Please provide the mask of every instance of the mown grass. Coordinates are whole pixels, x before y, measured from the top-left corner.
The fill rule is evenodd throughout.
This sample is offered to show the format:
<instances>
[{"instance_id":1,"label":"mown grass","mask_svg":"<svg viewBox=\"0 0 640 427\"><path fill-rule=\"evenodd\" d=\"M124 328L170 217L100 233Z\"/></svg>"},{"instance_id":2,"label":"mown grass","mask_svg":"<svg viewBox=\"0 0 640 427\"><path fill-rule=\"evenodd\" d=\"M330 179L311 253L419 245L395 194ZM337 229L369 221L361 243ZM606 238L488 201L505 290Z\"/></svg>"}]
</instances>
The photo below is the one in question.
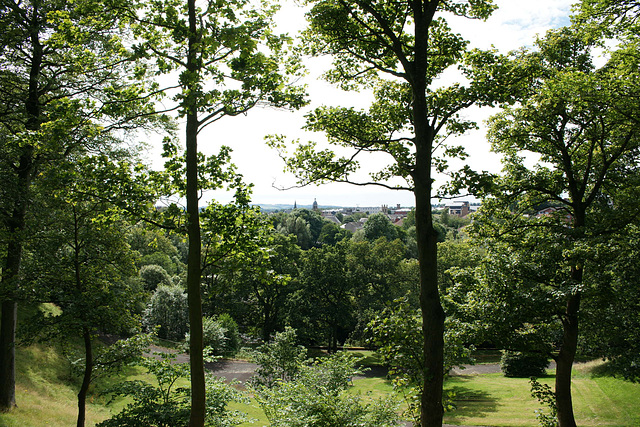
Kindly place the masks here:
<instances>
[{"instance_id":1,"label":"mown grass","mask_svg":"<svg viewBox=\"0 0 640 427\"><path fill-rule=\"evenodd\" d=\"M484 374L482 375L467 375L452 377L446 382L446 389L455 392L456 410L445 415L445 422L456 425L520 426L538 426L535 416L536 409L545 409L535 398L531 397L529 379L507 378L500 374ZM586 364L576 364L572 383L574 410L577 424L581 426L633 426L640 425L640 385L609 377L596 376L591 373L603 362L590 362ZM538 379L542 383L553 385L555 378L551 369L547 377Z\"/></svg>"},{"instance_id":2,"label":"mown grass","mask_svg":"<svg viewBox=\"0 0 640 427\"><path fill-rule=\"evenodd\" d=\"M17 399L19 407L10 413L0 414L0 427L9 427L74 426L77 413L76 401L77 383L71 378L68 363L61 353L59 348L41 345L34 345L27 348L18 348L17 353ZM538 426L534 411L542 407L530 394L528 379L506 378L499 374L452 376L446 383L446 389L455 392L456 410L445 415L445 423L457 425L512 426ZM640 384L631 383L603 375L602 361L576 365L573 381L574 406L578 426L640 426ZM91 426L121 409L127 401L121 401L112 406L106 406L106 400L97 393L123 378L111 378L98 383L89 402L87 413L87 425ZM362 394L372 399L385 398L392 393L392 386L384 377L368 377L355 378L351 392ZM235 403L230 407L245 412L254 423L244 423L242 427L268 426L268 421L254 400L250 404ZM150 377L139 368L127 371L127 378L151 381ZM539 380L551 384L554 380L553 371L549 371L550 375ZM365 358L376 358L373 354L364 353Z\"/></svg>"}]
</instances>

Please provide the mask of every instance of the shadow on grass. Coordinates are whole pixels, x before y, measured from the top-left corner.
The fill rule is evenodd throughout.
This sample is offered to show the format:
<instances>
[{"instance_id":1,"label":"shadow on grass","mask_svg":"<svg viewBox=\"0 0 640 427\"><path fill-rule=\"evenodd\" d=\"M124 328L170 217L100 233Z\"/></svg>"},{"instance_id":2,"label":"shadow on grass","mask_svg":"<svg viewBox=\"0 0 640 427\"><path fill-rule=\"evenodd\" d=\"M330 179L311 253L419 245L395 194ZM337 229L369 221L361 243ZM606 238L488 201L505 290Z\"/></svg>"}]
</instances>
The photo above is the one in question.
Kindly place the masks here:
<instances>
[{"instance_id":1,"label":"shadow on grass","mask_svg":"<svg viewBox=\"0 0 640 427\"><path fill-rule=\"evenodd\" d=\"M451 412L447 412L446 416L449 422L455 423L464 421L464 418L473 417L483 417L498 411L498 399L492 396L491 394L484 391L474 390L465 386L466 382L471 381L471 376L460 375L448 380L448 385L445 389L445 393L451 395L455 408Z\"/></svg>"},{"instance_id":2,"label":"shadow on grass","mask_svg":"<svg viewBox=\"0 0 640 427\"><path fill-rule=\"evenodd\" d=\"M614 363L610 361L603 361L593 366L589 369L588 374L592 377L597 378L608 377L621 379L625 379L625 373L628 374L628 372L625 372L623 367Z\"/></svg>"}]
</instances>

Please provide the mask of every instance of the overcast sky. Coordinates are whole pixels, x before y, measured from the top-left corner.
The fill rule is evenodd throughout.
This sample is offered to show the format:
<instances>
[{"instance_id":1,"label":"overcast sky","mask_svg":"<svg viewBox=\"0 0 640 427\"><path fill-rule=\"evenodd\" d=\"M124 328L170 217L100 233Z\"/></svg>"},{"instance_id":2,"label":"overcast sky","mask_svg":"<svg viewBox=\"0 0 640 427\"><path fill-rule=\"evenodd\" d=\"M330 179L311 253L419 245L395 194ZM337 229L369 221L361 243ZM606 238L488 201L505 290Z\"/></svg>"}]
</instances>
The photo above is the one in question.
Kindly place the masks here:
<instances>
[{"instance_id":1,"label":"overcast sky","mask_svg":"<svg viewBox=\"0 0 640 427\"><path fill-rule=\"evenodd\" d=\"M299 130L304 123L304 113L320 105L339 105L365 108L370 100L370 95L359 93L345 93L318 79L326 63L318 60L308 60L309 75L305 82L308 86L311 104L302 111L296 112L261 108L250 111L246 116L225 118L202 131L199 138L199 149L206 153L216 152L223 143L233 148L232 159L247 181L254 184L253 202L259 204L287 204L310 205L316 198L320 205L357 206L361 207L387 205L414 206L413 194L405 191L384 190L379 187L358 187L345 184L328 184L284 191L273 188L293 185L294 179L283 172L283 163L276 152L264 145L264 136L268 134L282 134L299 139L322 141L322 134L306 134ZM490 48L492 44L503 53L524 46L531 46L537 34L542 35L549 29L568 25L572 0L495 0L499 8L487 22L462 19L448 21L455 32L461 33L470 42L471 47ZM500 171L499 157L489 151L488 145L485 141L485 130L481 129L458 138L456 142L466 147L470 157L467 162L477 169ZM304 26L304 12L290 0L284 0L282 9L278 16L279 29L292 35ZM481 122L491 112L474 110L469 111L466 115ZM231 197L228 193L217 192L208 196L226 203ZM163 163L152 154L154 166L158 167Z\"/></svg>"}]
</instances>

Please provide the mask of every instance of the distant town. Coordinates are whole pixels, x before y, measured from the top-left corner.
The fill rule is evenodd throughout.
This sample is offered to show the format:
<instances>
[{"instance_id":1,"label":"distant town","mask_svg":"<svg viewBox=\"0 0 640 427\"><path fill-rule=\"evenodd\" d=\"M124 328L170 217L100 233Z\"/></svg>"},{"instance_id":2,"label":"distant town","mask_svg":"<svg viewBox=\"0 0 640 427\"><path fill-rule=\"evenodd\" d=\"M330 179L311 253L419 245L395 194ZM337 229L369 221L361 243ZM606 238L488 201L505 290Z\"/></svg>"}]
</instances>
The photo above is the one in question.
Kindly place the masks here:
<instances>
[{"instance_id":1,"label":"distant town","mask_svg":"<svg viewBox=\"0 0 640 427\"><path fill-rule=\"evenodd\" d=\"M399 203L394 206L386 205L366 207L357 206L353 207L349 207L330 205L320 205L316 200L311 204L305 205L295 202L291 205L279 204L257 204L263 211L268 213L283 212L290 212L296 209L307 209L319 212L322 217L330 221L343 228L354 232L362 228L368 216L380 213L385 214L393 224L400 226L409 213L415 208L412 206L401 206ZM440 211L446 209L450 215L463 218L477 210L480 205L479 202L460 201L447 204L433 204L431 209ZM364 215L357 221L342 223L342 218L354 215L355 213Z\"/></svg>"}]
</instances>

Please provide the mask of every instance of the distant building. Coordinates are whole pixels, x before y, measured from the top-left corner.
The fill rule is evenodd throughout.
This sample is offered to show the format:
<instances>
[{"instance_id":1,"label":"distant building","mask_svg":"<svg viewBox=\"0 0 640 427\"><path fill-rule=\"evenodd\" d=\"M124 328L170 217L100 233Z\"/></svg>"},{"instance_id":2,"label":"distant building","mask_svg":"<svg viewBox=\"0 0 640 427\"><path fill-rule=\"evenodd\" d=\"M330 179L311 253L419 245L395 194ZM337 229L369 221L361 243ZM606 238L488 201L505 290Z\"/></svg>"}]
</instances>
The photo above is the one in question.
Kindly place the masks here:
<instances>
[{"instance_id":1,"label":"distant building","mask_svg":"<svg viewBox=\"0 0 640 427\"><path fill-rule=\"evenodd\" d=\"M312 210L317 212L319 210L317 201L314 197L314 201L312 206Z\"/></svg>"},{"instance_id":2,"label":"distant building","mask_svg":"<svg viewBox=\"0 0 640 427\"><path fill-rule=\"evenodd\" d=\"M366 222L367 218L362 218L358 221L350 222L342 225L341 228L344 229L348 230L354 233L364 227L364 223Z\"/></svg>"},{"instance_id":3,"label":"distant building","mask_svg":"<svg viewBox=\"0 0 640 427\"><path fill-rule=\"evenodd\" d=\"M464 201L457 204L448 206L448 213L451 215L461 217L466 217L470 212L470 205L468 201Z\"/></svg>"}]
</instances>

